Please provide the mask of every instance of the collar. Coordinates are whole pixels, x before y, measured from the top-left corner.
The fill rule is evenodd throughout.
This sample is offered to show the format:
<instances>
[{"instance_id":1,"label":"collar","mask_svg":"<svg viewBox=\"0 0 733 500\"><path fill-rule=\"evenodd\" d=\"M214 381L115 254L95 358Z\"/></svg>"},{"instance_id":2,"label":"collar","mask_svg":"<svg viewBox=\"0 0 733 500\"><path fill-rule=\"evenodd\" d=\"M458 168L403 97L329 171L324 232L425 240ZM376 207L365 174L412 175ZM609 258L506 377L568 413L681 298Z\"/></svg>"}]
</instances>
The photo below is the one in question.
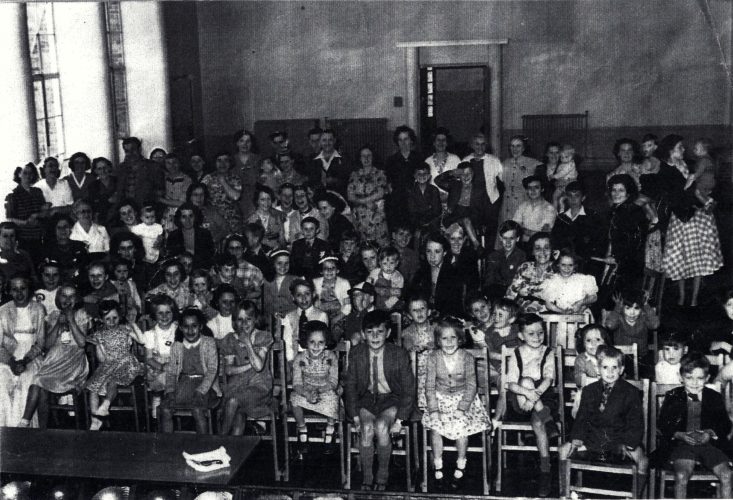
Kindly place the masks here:
<instances>
[{"instance_id":1,"label":"collar","mask_svg":"<svg viewBox=\"0 0 733 500\"><path fill-rule=\"evenodd\" d=\"M201 342L201 337L199 337L199 339L195 342L191 343L185 339L184 338L182 344L185 349L191 349L197 347Z\"/></svg>"},{"instance_id":2,"label":"collar","mask_svg":"<svg viewBox=\"0 0 733 500\"><path fill-rule=\"evenodd\" d=\"M325 160L330 162L333 158L341 158L341 157L340 153L336 150L334 150L333 154L327 159L324 157L322 150L315 159Z\"/></svg>"},{"instance_id":3,"label":"collar","mask_svg":"<svg viewBox=\"0 0 733 500\"><path fill-rule=\"evenodd\" d=\"M582 215L584 216L588 214L586 213L583 205L580 205L582 206L574 218L571 213L571 209L568 209L562 213L565 215L570 219L574 221L577 217Z\"/></svg>"}]
</instances>

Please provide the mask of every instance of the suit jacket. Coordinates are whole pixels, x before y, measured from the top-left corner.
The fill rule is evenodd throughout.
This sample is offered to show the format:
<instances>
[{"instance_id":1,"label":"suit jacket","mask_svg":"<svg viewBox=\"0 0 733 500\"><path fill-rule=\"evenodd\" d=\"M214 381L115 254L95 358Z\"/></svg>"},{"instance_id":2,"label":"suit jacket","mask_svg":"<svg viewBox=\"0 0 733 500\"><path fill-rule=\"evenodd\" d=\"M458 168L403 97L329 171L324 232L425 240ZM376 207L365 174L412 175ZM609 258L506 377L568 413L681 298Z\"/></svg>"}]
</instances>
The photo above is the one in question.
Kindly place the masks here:
<instances>
[{"instance_id":1,"label":"suit jacket","mask_svg":"<svg viewBox=\"0 0 733 500\"><path fill-rule=\"evenodd\" d=\"M211 233L206 229L202 227L196 227L194 230L194 255L193 268L203 268L208 269L212 267L214 259L215 247ZM167 257L173 257L185 251L184 237L181 228L168 233L165 246L166 250L165 252Z\"/></svg>"},{"instance_id":2,"label":"suit jacket","mask_svg":"<svg viewBox=\"0 0 733 500\"><path fill-rule=\"evenodd\" d=\"M448 261L451 255L447 254L446 255L438 275L435 292L431 306L436 309L441 313L461 317L464 315L463 305L466 288L466 284L462 282L454 267ZM429 295L432 287L431 270L429 265L424 263L414 278L410 289L412 293L418 293Z\"/></svg>"},{"instance_id":3,"label":"suit jacket","mask_svg":"<svg viewBox=\"0 0 733 500\"><path fill-rule=\"evenodd\" d=\"M307 279L312 279L319 275L319 271L318 260L330 249L330 245L325 241L315 237L313 245L309 248L306 243L305 239L301 238L293 242L291 253L291 273L298 275L303 276Z\"/></svg>"},{"instance_id":4,"label":"suit jacket","mask_svg":"<svg viewBox=\"0 0 733 500\"><path fill-rule=\"evenodd\" d=\"M552 244L553 248L561 249L568 248L572 250L586 261L593 255L599 255L608 248L599 248L605 238L603 234L603 224L597 213L585 207L585 215L578 215L574 220L564 213L559 214L555 221L551 233Z\"/></svg>"},{"instance_id":5,"label":"suit jacket","mask_svg":"<svg viewBox=\"0 0 733 500\"><path fill-rule=\"evenodd\" d=\"M599 380L584 387L582 392L580 406L571 433L571 439L580 439L591 451L598 451L607 446L621 444L635 448L641 445L644 436L642 398L639 390L623 379L619 379L611 391L605 409L602 413L599 409L603 391L603 382Z\"/></svg>"},{"instance_id":6,"label":"suit jacket","mask_svg":"<svg viewBox=\"0 0 733 500\"><path fill-rule=\"evenodd\" d=\"M682 442L673 440L675 432L687 432L687 395L684 387L678 387L666 393L658 418L658 428L662 438L659 442L660 452L666 457L675 445ZM731 425L722 396L714 390L704 387L702 395L701 430L710 429L717 435L717 439L711 440L710 444L729 452L729 443L727 436L731 429Z\"/></svg>"},{"instance_id":7,"label":"suit jacket","mask_svg":"<svg viewBox=\"0 0 733 500\"><path fill-rule=\"evenodd\" d=\"M415 403L416 392L413 372L407 351L393 344L388 343L384 345L383 365L385 378L392 392L399 400L397 418L404 420L409 419ZM370 372L370 349L366 343L361 343L352 349L349 355L349 362L345 380L345 401L347 414L351 419L359 414L358 402L369 392Z\"/></svg>"},{"instance_id":8,"label":"suit jacket","mask_svg":"<svg viewBox=\"0 0 733 500\"><path fill-rule=\"evenodd\" d=\"M474 162L473 175L470 203L471 214L470 219L475 225L482 226L486 224L488 211L491 206L491 203L486 191L484 174L483 170L482 163ZM436 185L448 192L447 206L449 211L454 212L459 202L462 189L462 183L459 179L455 177L453 171L449 171L443 173L435 179Z\"/></svg>"},{"instance_id":9,"label":"suit jacket","mask_svg":"<svg viewBox=\"0 0 733 500\"><path fill-rule=\"evenodd\" d=\"M347 193L347 187L351 174L351 168L344 157L334 157L331 162L328 169L325 173L325 183L323 180L323 164L320 158L314 158L307 165L305 173L308 179L308 183L313 186L323 185L327 190L334 190L346 199Z\"/></svg>"},{"instance_id":10,"label":"suit jacket","mask_svg":"<svg viewBox=\"0 0 733 500\"><path fill-rule=\"evenodd\" d=\"M283 280L280 286L278 287L275 280L269 281L265 281L263 286L264 290L264 308L267 322L270 322L273 314L278 313L285 315L289 311L294 308L293 299L289 289L291 284L298 276L287 274Z\"/></svg>"}]
</instances>

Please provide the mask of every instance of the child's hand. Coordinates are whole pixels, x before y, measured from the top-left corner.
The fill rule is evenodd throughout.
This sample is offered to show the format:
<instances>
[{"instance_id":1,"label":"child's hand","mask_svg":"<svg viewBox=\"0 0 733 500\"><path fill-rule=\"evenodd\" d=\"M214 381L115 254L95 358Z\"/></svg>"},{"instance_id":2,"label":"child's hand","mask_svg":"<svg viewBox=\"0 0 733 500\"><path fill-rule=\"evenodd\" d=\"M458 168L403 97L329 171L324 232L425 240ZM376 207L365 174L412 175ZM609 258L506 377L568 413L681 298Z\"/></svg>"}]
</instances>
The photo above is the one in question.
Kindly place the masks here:
<instances>
[{"instance_id":1,"label":"child's hand","mask_svg":"<svg viewBox=\"0 0 733 500\"><path fill-rule=\"evenodd\" d=\"M697 440L692 437L691 433L683 432L677 432L674 434L674 438L683 442L691 446L695 446L697 444Z\"/></svg>"}]
</instances>

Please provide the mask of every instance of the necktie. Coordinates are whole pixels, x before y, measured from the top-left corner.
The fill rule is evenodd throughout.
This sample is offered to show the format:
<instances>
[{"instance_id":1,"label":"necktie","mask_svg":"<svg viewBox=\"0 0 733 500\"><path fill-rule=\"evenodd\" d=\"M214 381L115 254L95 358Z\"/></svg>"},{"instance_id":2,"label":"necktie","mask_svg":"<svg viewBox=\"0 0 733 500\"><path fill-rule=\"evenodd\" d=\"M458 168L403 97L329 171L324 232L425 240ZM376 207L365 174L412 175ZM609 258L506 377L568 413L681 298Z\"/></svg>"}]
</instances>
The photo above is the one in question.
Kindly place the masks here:
<instances>
[{"instance_id":1,"label":"necktie","mask_svg":"<svg viewBox=\"0 0 733 500\"><path fill-rule=\"evenodd\" d=\"M373 355L372 362L372 392L376 400L377 395L379 391L378 390L378 357Z\"/></svg>"},{"instance_id":2,"label":"necktie","mask_svg":"<svg viewBox=\"0 0 733 500\"><path fill-rule=\"evenodd\" d=\"M599 411L603 412L608 402L608 399L612 390L613 386L612 384L604 384L604 385L601 402L599 406Z\"/></svg>"},{"instance_id":3,"label":"necktie","mask_svg":"<svg viewBox=\"0 0 733 500\"><path fill-rule=\"evenodd\" d=\"M699 400L699 396L696 394L688 393L688 397L691 401L696 402L700 401Z\"/></svg>"},{"instance_id":4,"label":"necktie","mask_svg":"<svg viewBox=\"0 0 733 500\"><path fill-rule=\"evenodd\" d=\"M301 313L299 320L299 335L303 335L302 334L305 330L308 319L306 315L305 310L302 310Z\"/></svg>"}]
</instances>

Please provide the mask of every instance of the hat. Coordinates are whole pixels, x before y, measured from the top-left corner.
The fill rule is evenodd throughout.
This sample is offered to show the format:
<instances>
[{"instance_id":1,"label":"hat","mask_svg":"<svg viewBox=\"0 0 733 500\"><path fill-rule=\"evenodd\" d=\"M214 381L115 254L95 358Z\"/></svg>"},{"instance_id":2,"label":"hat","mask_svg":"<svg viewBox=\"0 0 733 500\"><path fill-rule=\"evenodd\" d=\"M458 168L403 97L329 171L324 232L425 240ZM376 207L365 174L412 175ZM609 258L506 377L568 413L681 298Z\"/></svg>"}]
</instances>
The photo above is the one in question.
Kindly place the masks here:
<instances>
[{"instance_id":1,"label":"hat","mask_svg":"<svg viewBox=\"0 0 733 500\"><path fill-rule=\"evenodd\" d=\"M285 256L289 257L290 256L290 252L286 249L275 249L268 254L268 257L272 260L273 260L280 256Z\"/></svg>"},{"instance_id":2,"label":"hat","mask_svg":"<svg viewBox=\"0 0 733 500\"><path fill-rule=\"evenodd\" d=\"M376 298L376 291L372 283L366 282L362 282L352 287L348 292L350 296L354 292L359 292L369 294Z\"/></svg>"},{"instance_id":3,"label":"hat","mask_svg":"<svg viewBox=\"0 0 733 500\"><path fill-rule=\"evenodd\" d=\"M335 255L334 254L329 252L325 252L320 258L318 261L318 264L321 265L325 263L325 262L332 261L338 262L339 258Z\"/></svg>"}]
</instances>

